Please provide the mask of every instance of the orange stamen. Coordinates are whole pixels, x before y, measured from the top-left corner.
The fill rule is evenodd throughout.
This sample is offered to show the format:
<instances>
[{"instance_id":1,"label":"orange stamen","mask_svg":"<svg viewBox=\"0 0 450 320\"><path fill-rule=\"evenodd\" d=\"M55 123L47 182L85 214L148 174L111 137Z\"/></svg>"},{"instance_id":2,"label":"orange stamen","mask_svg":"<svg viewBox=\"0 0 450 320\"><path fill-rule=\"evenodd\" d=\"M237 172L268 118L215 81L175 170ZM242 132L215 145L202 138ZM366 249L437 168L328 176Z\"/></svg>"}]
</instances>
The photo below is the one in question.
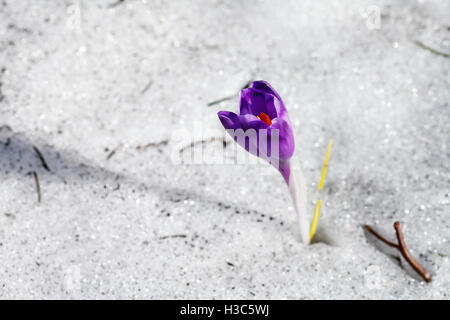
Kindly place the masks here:
<instances>
[{"instance_id":1,"label":"orange stamen","mask_svg":"<svg viewBox=\"0 0 450 320\"><path fill-rule=\"evenodd\" d=\"M262 112L259 116L257 116L258 118L270 126L272 123L271 119L266 113Z\"/></svg>"}]
</instances>

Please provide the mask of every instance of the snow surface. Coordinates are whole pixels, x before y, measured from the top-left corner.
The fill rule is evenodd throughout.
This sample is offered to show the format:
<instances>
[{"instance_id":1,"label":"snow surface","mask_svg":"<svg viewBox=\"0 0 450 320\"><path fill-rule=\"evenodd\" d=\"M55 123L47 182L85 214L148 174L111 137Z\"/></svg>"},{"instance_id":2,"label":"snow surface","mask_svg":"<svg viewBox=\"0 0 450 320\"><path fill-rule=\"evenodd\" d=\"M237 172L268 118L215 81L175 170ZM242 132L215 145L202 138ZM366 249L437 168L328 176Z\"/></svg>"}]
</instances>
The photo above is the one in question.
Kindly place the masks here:
<instances>
[{"instance_id":1,"label":"snow surface","mask_svg":"<svg viewBox=\"0 0 450 320\"><path fill-rule=\"evenodd\" d=\"M218 1L105 1L0 1L0 298L226 298L317 298L448 299L450 293L449 58L420 46L416 41L445 54L450 53L449 23L450 5L449 1ZM257 165L207 164L181 164L175 161L180 148L188 152L202 148L206 160L222 152L222 129L215 113L220 110L238 110L238 97L213 105L207 103L233 95L251 79L266 79L281 93L294 125L297 155L308 181L311 208L318 196L317 187L328 139L334 140L324 191L320 196L324 202L316 243L306 247L295 240L295 215L287 188L279 174ZM394 240L393 221L402 221L406 240L414 255L433 273L433 282L427 284L409 272L363 232L361 225L369 223ZM38 204L33 170L38 174L43 199ZM201 132L207 141L190 147L193 135ZM33 147L40 149L51 171L45 170ZM381 20L378 27L376 16L369 16L379 8Z\"/></svg>"}]
</instances>

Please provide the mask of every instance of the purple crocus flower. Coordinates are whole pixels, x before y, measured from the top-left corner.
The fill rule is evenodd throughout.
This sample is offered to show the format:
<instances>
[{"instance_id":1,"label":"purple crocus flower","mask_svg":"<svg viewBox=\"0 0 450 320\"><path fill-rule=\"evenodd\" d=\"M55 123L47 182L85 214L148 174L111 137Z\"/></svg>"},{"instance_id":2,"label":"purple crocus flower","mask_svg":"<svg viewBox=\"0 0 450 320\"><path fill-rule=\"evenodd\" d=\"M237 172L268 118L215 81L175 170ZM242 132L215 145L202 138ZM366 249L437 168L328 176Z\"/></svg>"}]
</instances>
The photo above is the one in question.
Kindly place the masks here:
<instances>
[{"instance_id":1,"label":"purple crocus flower","mask_svg":"<svg viewBox=\"0 0 450 320\"><path fill-rule=\"evenodd\" d=\"M255 81L250 88L244 89L241 91L239 115L229 111L220 111L218 114L220 120L225 129L237 130L241 129L245 132L251 129L255 129L257 141L246 141L244 146L244 140L238 141L246 150L269 161L279 169L287 183L289 183L289 160L293 155L295 146L293 133L291 123L285 106L281 98L268 82L264 81ZM267 135L267 143L261 146L260 139L260 130L265 130L263 135ZM272 152L271 148L272 144L272 138L275 137L278 141L278 148L277 152ZM251 148L252 145L257 148Z\"/></svg>"},{"instance_id":2,"label":"purple crocus flower","mask_svg":"<svg viewBox=\"0 0 450 320\"><path fill-rule=\"evenodd\" d=\"M309 243L308 231L308 224L306 216L305 193L302 189L302 179L299 170L293 170L290 161L294 153L295 145L292 127L287 110L279 94L265 81L254 81L250 88L241 90L239 115L229 111L222 111L218 112L219 119L224 127L231 136L243 147L251 153L266 160L279 170L288 185L298 215L300 226L300 233L301 241L305 243ZM254 135L249 135L248 132L254 132ZM294 175L293 171L298 171Z\"/></svg>"}]
</instances>

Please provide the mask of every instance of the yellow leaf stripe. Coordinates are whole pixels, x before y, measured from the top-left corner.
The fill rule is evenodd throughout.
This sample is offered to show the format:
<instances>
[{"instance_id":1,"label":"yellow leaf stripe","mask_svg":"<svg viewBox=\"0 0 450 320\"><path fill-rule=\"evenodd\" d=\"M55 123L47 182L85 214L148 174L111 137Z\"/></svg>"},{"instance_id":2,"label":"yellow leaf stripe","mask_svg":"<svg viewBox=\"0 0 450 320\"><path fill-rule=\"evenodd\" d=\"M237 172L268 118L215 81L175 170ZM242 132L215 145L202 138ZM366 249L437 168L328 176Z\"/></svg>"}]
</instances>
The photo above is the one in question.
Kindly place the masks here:
<instances>
[{"instance_id":1,"label":"yellow leaf stripe","mask_svg":"<svg viewBox=\"0 0 450 320\"><path fill-rule=\"evenodd\" d=\"M316 233L321 209L321 199L318 199L315 209L313 219L311 224L310 233L310 241L311 243ZM321 177L318 187L319 190L322 190L324 183L326 175L328 163L332 145L333 140L330 140L327 149Z\"/></svg>"}]
</instances>

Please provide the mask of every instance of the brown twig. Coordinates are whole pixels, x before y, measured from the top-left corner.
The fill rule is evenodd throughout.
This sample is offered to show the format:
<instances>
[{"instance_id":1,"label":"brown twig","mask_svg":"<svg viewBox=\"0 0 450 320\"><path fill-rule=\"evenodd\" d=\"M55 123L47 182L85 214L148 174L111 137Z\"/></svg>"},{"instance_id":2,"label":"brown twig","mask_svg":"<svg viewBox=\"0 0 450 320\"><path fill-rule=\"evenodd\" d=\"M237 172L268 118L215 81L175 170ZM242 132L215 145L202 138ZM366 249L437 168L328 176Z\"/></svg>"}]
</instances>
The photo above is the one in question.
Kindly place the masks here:
<instances>
[{"instance_id":1,"label":"brown twig","mask_svg":"<svg viewBox=\"0 0 450 320\"><path fill-rule=\"evenodd\" d=\"M51 171L47 164L47 163L44 157L40 151L36 146L33 146L34 151L35 151L39 158L43 166L46 170L50 172Z\"/></svg>"},{"instance_id":2,"label":"brown twig","mask_svg":"<svg viewBox=\"0 0 450 320\"><path fill-rule=\"evenodd\" d=\"M241 86L241 90L249 88L253 82L253 80L249 80L242 88Z\"/></svg>"},{"instance_id":3,"label":"brown twig","mask_svg":"<svg viewBox=\"0 0 450 320\"><path fill-rule=\"evenodd\" d=\"M106 160L110 160L116 153L117 151L123 147L123 144L121 144L118 146L110 152L106 158Z\"/></svg>"},{"instance_id":4,"label":"brown twig","mask_svg":"<svg viewBox=\"0 0 450 320\"><path fill-rule=\"evenodd\" d=\"M176 235L170 235L161 237L158 239L162 240L170 238L185 238L188 236L184 234L178 234Z\"/></svg>"},{"instance_id":5,"label":"brown twig","mask_svg":"<svg viewBox=\"0 0 450 320\"><path fill-rule=\"evenodd\" d=\"M188 149L190 149L196 146L197 145L202 144L202 145L207 143L216 142L214 141L222 142L223 147L225 148L228 144L229 142L224 139L226 138L220 137L210 137L212 138L201 140L195 141L190 144L186 146L185 146L179 150L179 153L182 153Z\"/></svg>"},{"instance_id":6,"label":"brown twig","mask_svg":"<svg viewBox=\"0 0 450 320\"><path fill-rule=\"evenodd\" d=\"M41 195L39 179L37 174L34 170L32 173L33 174L36 186L36 189L38 197L38 201L40 204L41 200Z\"/></svg>"},{"instance_id":7,"label":"brown twig","mask_svg":"<svg viewBox=\"0 0 450 320\"><path fill-rule=\"evenodd\" d=\"M365 225L364 228L372 234L378 239L382 241L388 245L395 248L399 250L402 255L405 259L418 274L427 282L431 282L432 278L429 272L422 267L418 261L414 259L409 250L406 244L403 233L401 228L401 224L398 220L394 224L394 230L395 228L398 244L393 243L382 236L377 232L369 225Z\"/></svg>"},{"instance_id":8,"label":"brown twig","mask_svg":"<svg viewBox=\"0 0 450 320\"><path fill-rule=\"evenodd\" d=\"M139 144L136 148L137 150L146 149L150 147L154 147L163 146L167 145L169 142L170 141L166 139L159 142L152 142L142 146L140 145Z\"/></svg>"},{"instance_id":9,"label":"brown twig","mask_svg":"<svg viewBox=\"0 0 450 320\"><path fill-rule=\"evenodd\" d=\"M110 4L108 7L111 8L113 8L120 4L121 4L126 0L119 0L115 2Z\"/></svg>"},{"instance_id":10,"label":"brown twig","mask_svg":"<svg viewBox=\"0 0 450 320\"><path fill-rule=\"evenodd\" d=\"M150 80L145 87L141 90L141 94L143 94L147 92L150 88L152 86L153 82L154 81Z\"/></svg>"},{"instance_id":11,"label":"brown twig","mask_svg":"<svg viewBox=\"0 0 450 320\"><path fill-rule=\"evenodd\" d=\"M417 40L415 40L414 43L423 49L424 49L436 55L438 55L446 58L450 58L450 54L444 53L432 48Z\"/></svg>"},{"instance_id":12,"label":"brown twig","mask_svg":"<svg viewBox=\"0 0 450 320\"><path fill-rule=\"evenodd\" d=\"M377 238L385 243L390 246L399 249L399 246L396 244L392 242L391 242L382 236L374 230L371 226L367 225L365 225L364 228L371 233Z\"/></svg>"},{"instance_id":13,"label":"brown twig","mask_svg":"<svg viewBox=\"0 0 450 320\"><path fill-rule=\"evenodd\" d=\"M425 281L430 282L431 282L432 278L428 271L423 268L417 260L415 260L409 251L405 241L400 222L396 221L394 224L394 226L399 244L399 249L405 259L412 267L416 272L420 274Z\"/></svg>"},{"instance_id":14,"label":"brown twig","mask_svg":"<svg viewBox=\"0 0 450 320\"><path fill-rule=\"evenodd\" d=\"M226 101L233 99L235 96L236 95L232 95L225 97L208 103L207 106L212 106L220 103Z\"/></svg>"},{"instance_id":15,"label":"brown twig","mask_svg":"<svg viewBox=\"0 0 450 320\"><path fill-rule=\"evenodd\" d=\"M11 126L10 126L6 124L0 126L0 131L4 129L11 132L12 130Z\"/></svg>"},{"instance_id":16,"label":"brown twig","mask_svg":"<svg viewBox=\"0 0 450 320\"><path fill-rule=\"evenodd\" d=\"M226 101L233 99L236 95L237 94L232 94L234 95L227 96L223 98L213 101L208 103L207 106L212 106L220 103ZM249 80L245 85L241 87L241 90L248 88L249 88L253 81L254 80Z\"/></svg>"}]
</instances>

